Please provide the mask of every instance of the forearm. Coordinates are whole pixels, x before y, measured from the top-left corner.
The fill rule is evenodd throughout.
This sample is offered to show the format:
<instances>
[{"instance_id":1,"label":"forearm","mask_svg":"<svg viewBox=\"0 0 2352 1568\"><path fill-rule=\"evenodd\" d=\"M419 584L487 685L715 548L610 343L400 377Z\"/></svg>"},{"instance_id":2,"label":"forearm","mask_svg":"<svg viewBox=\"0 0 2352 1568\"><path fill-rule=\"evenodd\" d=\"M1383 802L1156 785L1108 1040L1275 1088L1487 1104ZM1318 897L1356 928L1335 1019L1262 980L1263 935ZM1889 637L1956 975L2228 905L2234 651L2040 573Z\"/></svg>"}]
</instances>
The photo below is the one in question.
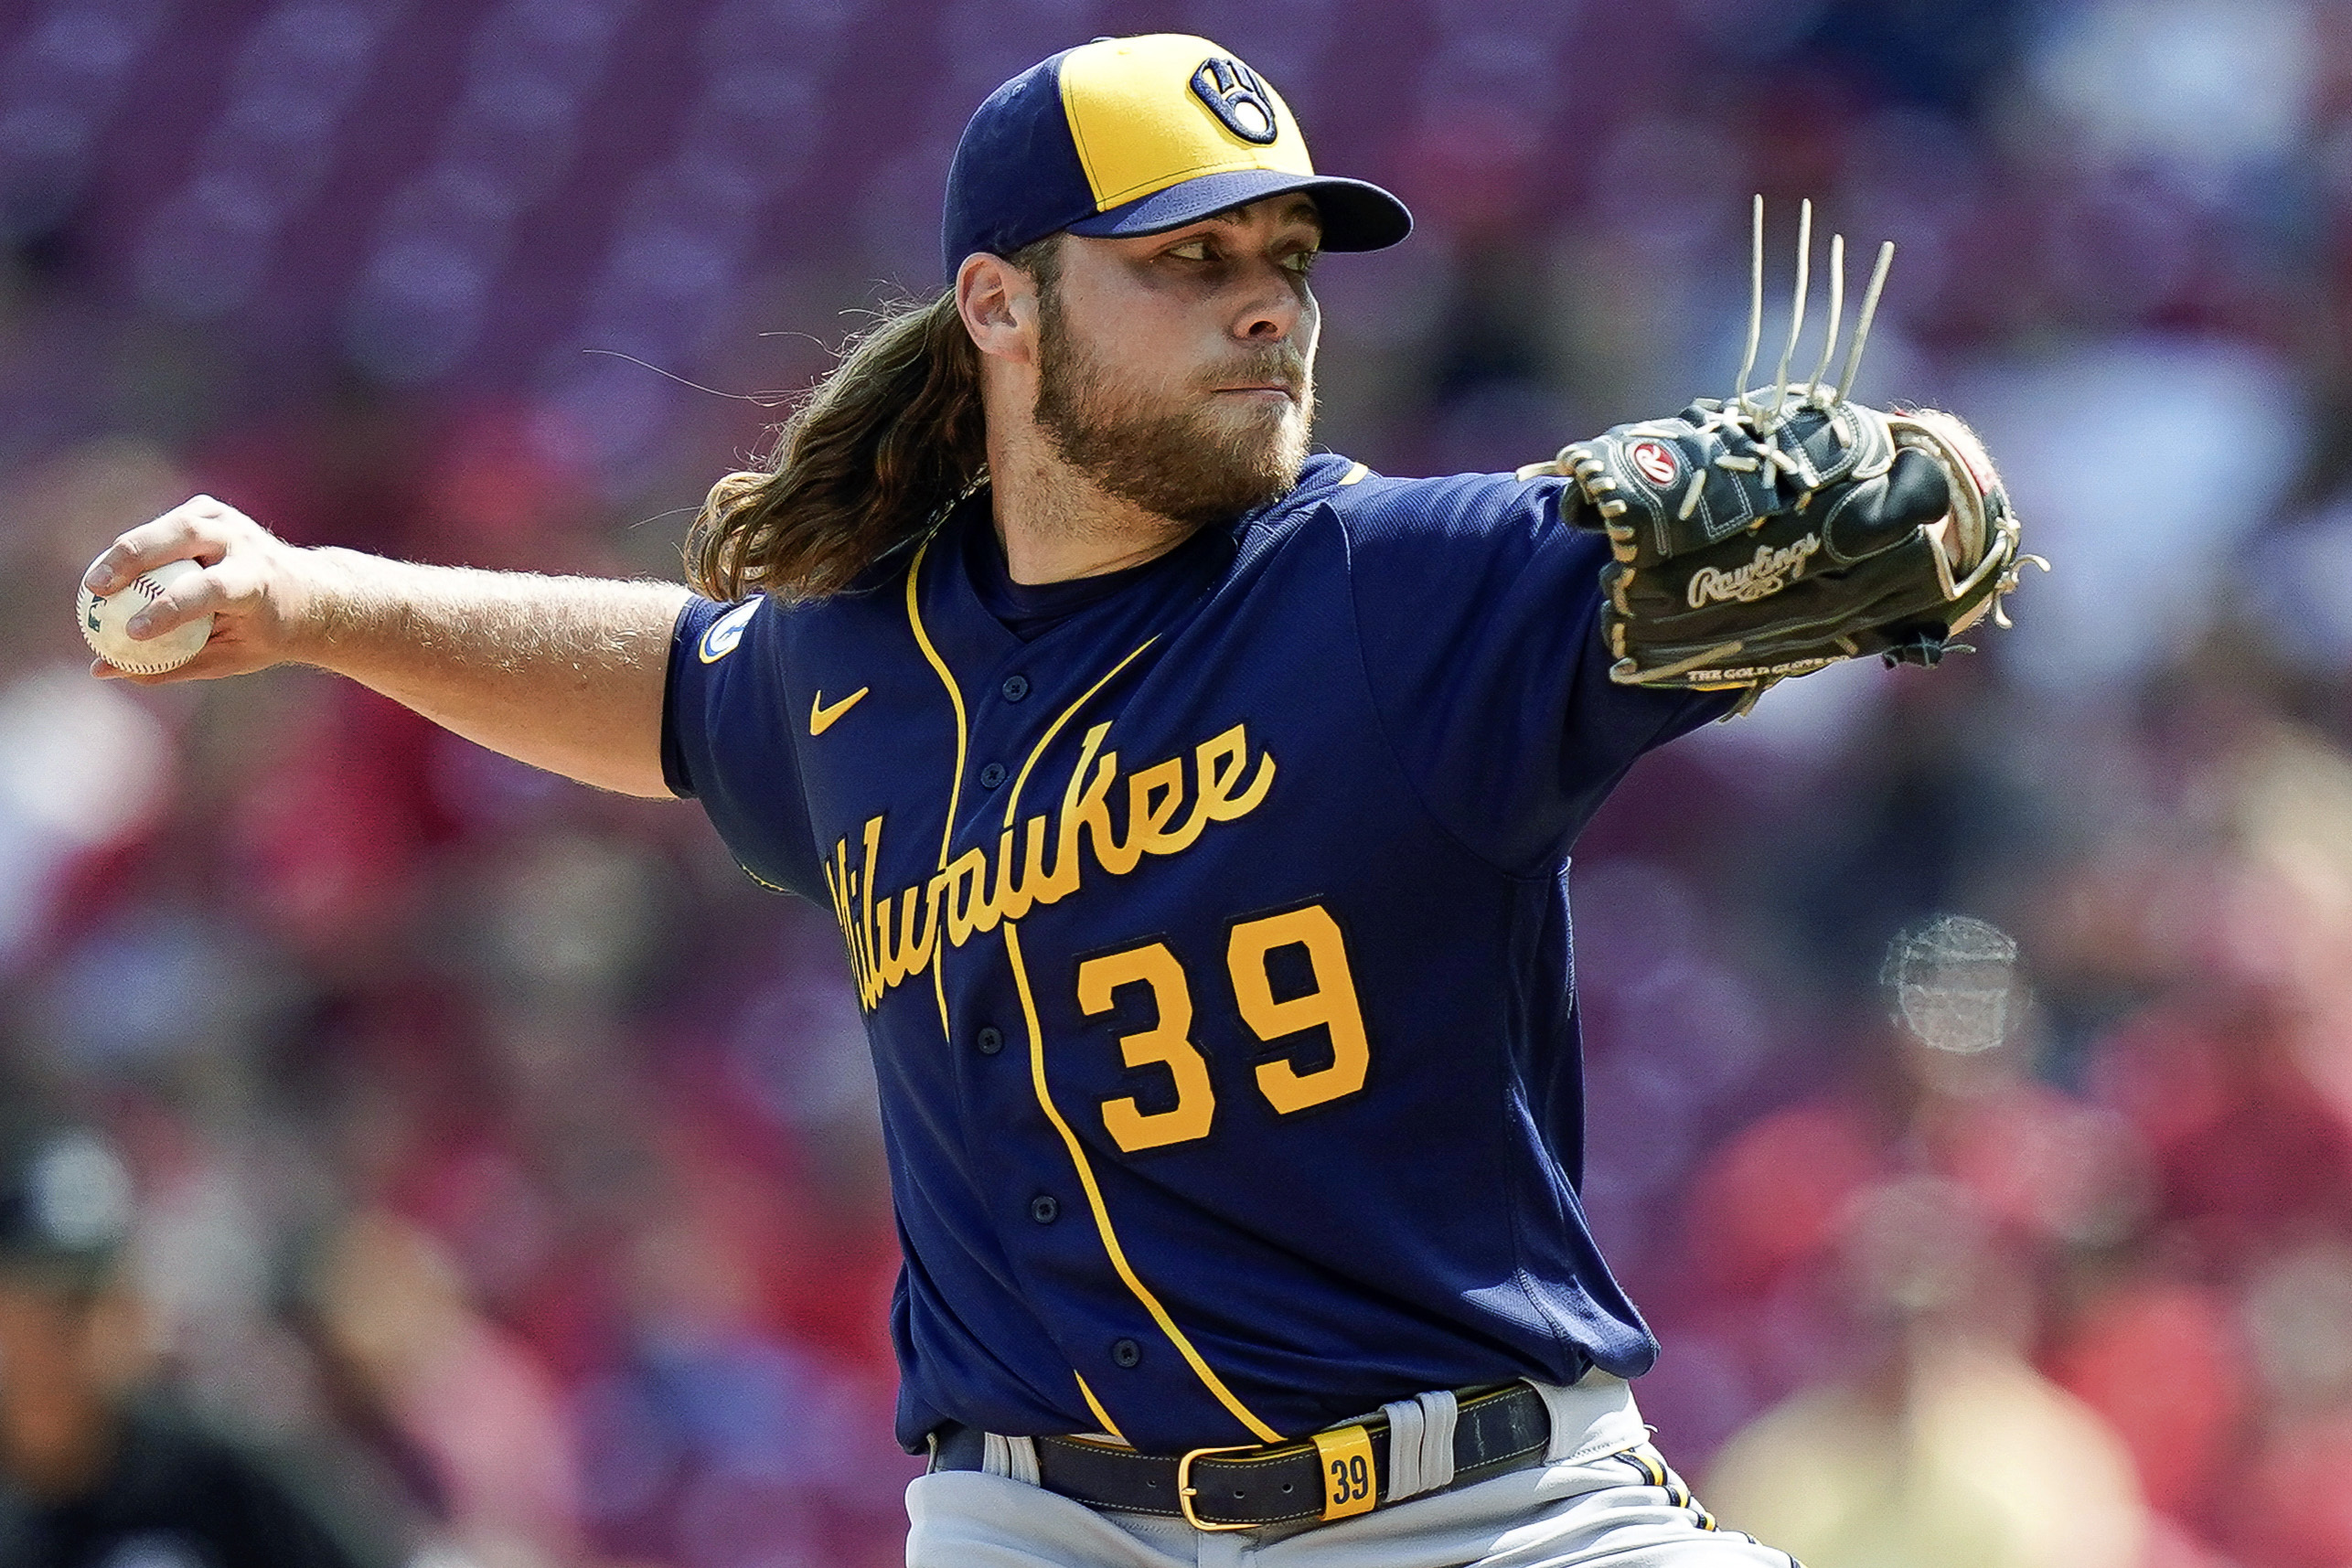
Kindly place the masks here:
<instances>
[{"instance_id":1,"label":"forearm","mask_svg":"<svg viewBox=\"0 0 2352 1568\"><path fill-rule=\"evenodd\" d=\"M305 633L289 643L287 657L347 677L401 702L469 740L536 766L604 788L639 795L667 796L659 759L662 701L670 635L688 592L679 585L420 566L339 549L308 550L315 599Z\"/></svg>"},{"instance_id":2,"label":"forearm","mask_svg":"<svg viewBox=\"0 0 2352 1568\"><path fill-rule=\"evenodd\" d=\"M364 683L483 746L596 786L647 796L666 795L660 759L661 717L670 634L689 594L682 586L412 565L343 549L293 548L234 508L201 496L121 536L93 564L83 585L98 595L120 592L145 571L176 559L199 563L128 621L134 642L210 614L211 635L193 658L163 673L131 675L100 661L92 673L149 685L231 677L289 662L312 665Z\"/></svg>"}]
</instances>

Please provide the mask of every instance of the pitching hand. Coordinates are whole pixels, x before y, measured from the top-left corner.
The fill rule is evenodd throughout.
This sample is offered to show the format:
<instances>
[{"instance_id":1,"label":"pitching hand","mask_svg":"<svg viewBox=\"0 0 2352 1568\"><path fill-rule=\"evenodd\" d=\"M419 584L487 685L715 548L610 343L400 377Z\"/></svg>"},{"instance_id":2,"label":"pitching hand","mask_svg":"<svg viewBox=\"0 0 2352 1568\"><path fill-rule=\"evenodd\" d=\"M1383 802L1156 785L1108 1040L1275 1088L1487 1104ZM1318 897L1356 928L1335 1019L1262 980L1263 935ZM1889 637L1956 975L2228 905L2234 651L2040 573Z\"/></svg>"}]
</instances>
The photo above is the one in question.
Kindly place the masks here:
<instances>
[{"instance_id":1,"label":"pitching hand","mask_svg":"<svg viewBox=\"0 0 2352 1568\"><path fill-rule=\"evenodd\" d=\"M317 553L288 545L241 512L208 496L198 496L119 537L92 565L83 581L95 594L110 594L158 565L176 560L194 560L203 570L180 581L127 624L134 639L150 638L208 613L215 617L209 639L194 659L166 673L137 676L93 659L92 674L148 686L245 674L297 657L295 647L315 627L319 607Z\"/></svg>"}]
</instances>

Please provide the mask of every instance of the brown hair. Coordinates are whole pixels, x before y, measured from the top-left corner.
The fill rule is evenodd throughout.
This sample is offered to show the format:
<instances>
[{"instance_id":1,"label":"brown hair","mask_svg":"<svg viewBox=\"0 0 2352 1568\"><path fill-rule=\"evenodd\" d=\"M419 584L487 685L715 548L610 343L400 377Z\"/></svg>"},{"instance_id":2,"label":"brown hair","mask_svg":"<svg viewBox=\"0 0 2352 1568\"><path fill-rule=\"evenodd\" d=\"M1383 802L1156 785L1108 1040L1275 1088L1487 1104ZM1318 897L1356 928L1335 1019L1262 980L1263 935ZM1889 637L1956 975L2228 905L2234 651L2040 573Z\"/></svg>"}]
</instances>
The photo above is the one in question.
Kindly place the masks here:
<instances>
[{"instance_id":1,"label":"brown hair","mask_svg":"<svg viewBox=\"0 0 2352 1568\"><path fill-rule=\"evenodd\" d=\"M839 593L892 549L924 534L985 473L986 451L978 350L962 321L952 287L926 302L910 301L884 309L875 323L846 342L835 366L802 398L783 425L764 467L727 475L711 489L683 547L688 580L700 593L726 602L758 590L792 602ZM1041 296L1049 296L1057 274L1054 236L1022 248L1006 259L1035 279Z\"/></svg>"}]
</instances>

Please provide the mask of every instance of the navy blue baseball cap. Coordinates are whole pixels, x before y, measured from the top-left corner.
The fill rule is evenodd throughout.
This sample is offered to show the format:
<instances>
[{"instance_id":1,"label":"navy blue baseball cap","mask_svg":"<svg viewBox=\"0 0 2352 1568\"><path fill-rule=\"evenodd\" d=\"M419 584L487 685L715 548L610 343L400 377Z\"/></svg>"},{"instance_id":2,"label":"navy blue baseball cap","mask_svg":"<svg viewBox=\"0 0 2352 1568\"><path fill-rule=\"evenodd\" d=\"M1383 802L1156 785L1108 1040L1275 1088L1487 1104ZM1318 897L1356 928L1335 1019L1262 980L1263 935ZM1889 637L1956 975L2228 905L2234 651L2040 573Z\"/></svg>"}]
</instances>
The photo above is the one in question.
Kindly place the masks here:
<instances>
[{"instance_id":1,"label":"navy blue baseball cap","mask_svg":"<svg viewBox=\"0 0 2352 1568\"><path fill-rule=\"evenodd\" d=\"M1413 219L1398 197L1367 182L1316 175L1295 117L1278 93L1238 59L1208 39L1183 34L1101 39L1056 54L1000 87L985 101L964 131L950 167L942 251L948 277L974 252L1006 255L1059 230L1096 237L1157 234L1263 197L1301 190L1316 198L1326 251L1368 251L1393 245L1409 234Z\"/></svg>"}]
</instances>

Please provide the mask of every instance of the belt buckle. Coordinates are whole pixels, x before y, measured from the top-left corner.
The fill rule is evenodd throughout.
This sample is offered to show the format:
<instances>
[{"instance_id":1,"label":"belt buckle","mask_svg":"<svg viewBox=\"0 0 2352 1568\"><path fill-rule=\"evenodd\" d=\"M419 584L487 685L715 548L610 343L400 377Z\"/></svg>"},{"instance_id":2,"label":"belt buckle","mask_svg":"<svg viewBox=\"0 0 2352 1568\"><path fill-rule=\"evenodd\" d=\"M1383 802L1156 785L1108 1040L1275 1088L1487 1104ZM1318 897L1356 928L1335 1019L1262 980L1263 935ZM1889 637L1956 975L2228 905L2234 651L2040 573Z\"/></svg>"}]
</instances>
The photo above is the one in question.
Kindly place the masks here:
<instances>
[{"instance_id":1,"label":"belt buckle","mask_svg":"<svg viewBox=\"0 0 2352 1568\"><path fill-rule=\"evenodd\" d=\"M1177 1464L1178 1499L1180 1509L1185 1521L1197 1530L1204 1531L1230 1531L1258 1528L1251 1523L1220 1523L1204 1520L1194 1510L1192 1501L1198 1490L1190 1484L1191 1467L1196 1459L1208 1455L1249 1451L1260 1445L1255 1445L1198 1447L1182 1455Z\"/></svg>"}]
</instances>

